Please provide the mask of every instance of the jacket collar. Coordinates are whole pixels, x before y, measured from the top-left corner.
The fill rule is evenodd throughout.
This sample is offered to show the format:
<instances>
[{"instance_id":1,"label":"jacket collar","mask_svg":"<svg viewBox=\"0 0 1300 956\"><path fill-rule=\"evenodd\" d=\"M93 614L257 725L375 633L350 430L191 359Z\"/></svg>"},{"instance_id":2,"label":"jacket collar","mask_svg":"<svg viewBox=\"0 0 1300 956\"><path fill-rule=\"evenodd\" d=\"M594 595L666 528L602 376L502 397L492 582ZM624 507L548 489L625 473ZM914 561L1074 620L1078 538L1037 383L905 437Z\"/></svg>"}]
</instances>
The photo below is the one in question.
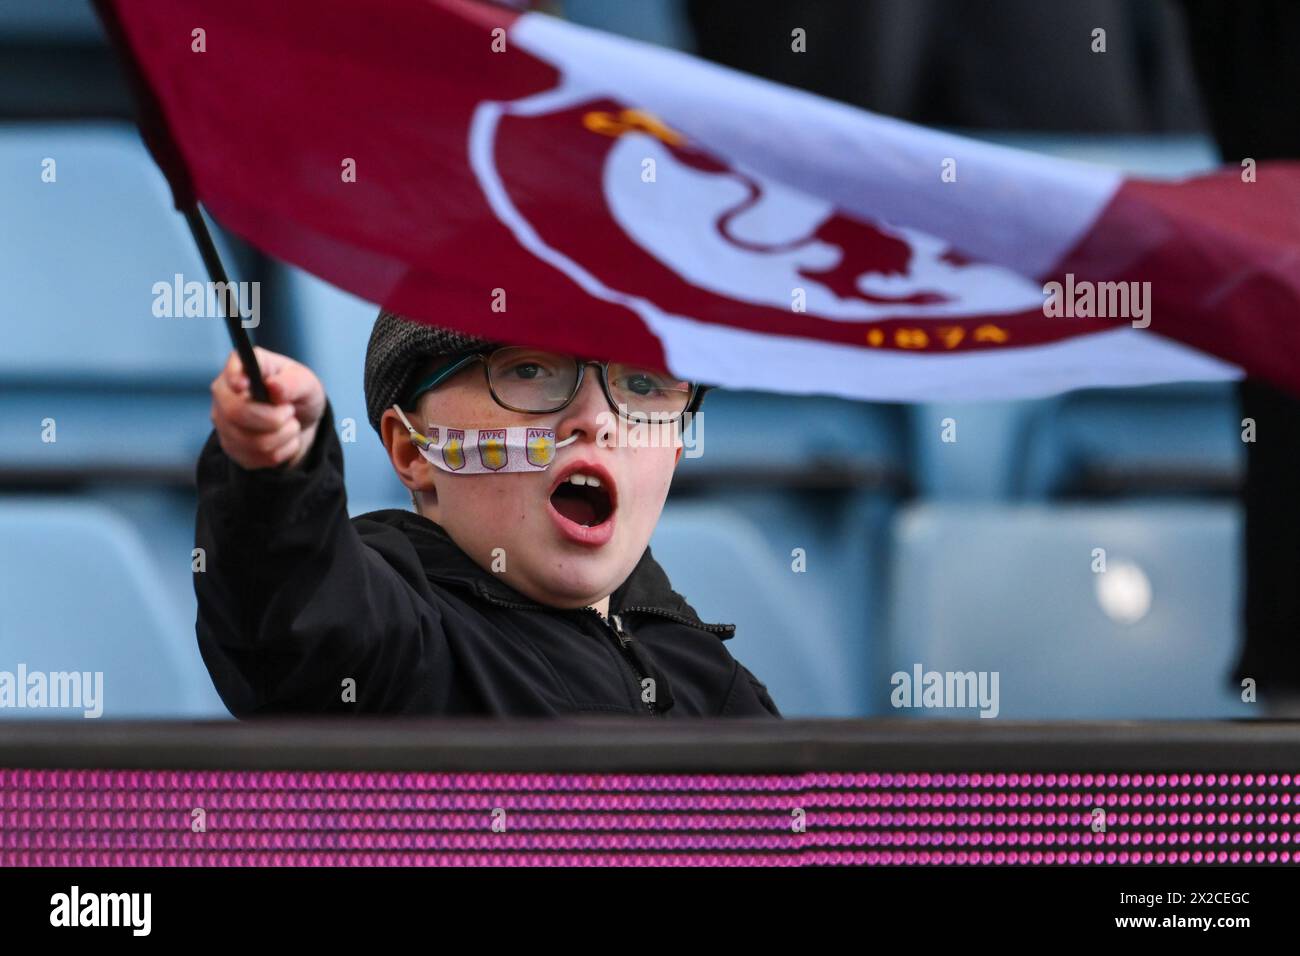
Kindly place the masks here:
<instances>
[{"instance_id":1,"label":"jacket collar","mask_svg":"<svg viewBox=\"0 0 1300 956\"><path fill-rule=\"evenodd\" d=\"M482 569L455 543L441 526L420 514L400 509L386 509L369 513L361 517L396 527L408 536L420 557L426 576L431 582L473 593L490 602L541 611L556 610L531 600L511 587L501 578ZM610 596L610 612L616 614L641 613L662 617L717 634L724 641L734 634L734 625L704 623L683 597L672 589L668 577L647 548L625 582Z\"/></svg>"}]
</instances>

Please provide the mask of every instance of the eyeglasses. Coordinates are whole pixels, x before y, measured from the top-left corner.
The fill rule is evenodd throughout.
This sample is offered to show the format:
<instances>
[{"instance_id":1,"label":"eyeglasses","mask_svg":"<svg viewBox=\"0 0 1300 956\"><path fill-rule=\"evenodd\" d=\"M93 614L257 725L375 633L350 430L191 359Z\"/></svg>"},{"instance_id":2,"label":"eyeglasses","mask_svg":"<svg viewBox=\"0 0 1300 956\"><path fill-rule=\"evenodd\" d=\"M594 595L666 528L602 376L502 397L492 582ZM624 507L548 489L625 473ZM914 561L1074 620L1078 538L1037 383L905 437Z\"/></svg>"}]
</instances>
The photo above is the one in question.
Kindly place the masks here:
<instances>
[{"instance_id":1,"label":"eyeglasses","mask_svg":"<svg viewBox=\"0 0 1300 956\"><path fill-rule=\"evenodd\" d=\"M411 391L406 405L411 408L419 397L476 361L484 366L491 395L498 404L512 411L535 414L559 411L571 403L581 387L586 367L593 364L600 368L602 389L611 407L624 418L631 421L672 421L697 408L706 387L651 370L615 362L585 361L571 356L525 348L508 346L473 351L459 355L432 373Z\"/></svg>"}]
</instances>

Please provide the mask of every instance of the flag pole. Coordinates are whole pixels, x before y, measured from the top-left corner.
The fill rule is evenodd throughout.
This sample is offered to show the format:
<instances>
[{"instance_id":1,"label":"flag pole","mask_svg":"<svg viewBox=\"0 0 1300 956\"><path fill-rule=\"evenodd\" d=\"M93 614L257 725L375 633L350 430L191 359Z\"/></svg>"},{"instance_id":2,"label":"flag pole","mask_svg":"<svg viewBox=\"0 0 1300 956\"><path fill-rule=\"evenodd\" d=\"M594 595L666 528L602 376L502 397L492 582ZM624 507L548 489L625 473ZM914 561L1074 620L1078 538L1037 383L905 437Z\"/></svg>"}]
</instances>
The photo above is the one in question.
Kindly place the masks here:
<instances>
[{"instance_id":1,"label":"flag pole","mask_svg":"<svg viewBox=\"0 0 1300 956\"><path fill-rule=\"evenodd\" d=\"M270 400L251 341L240 320L237 308L233 307L235 300L234 286L230 282L219 253L199 207L196 203L184 208L184 215L197 245L210 279L225 292L217 296L231 341L241 360L244 371L249 380L252 396L257 401L268 404Z\"/></svg>"},{"instance_id":2,"label":"flag pole","mask_svg":"<svg viewBox=\"0 0 1300 956\"><path fill-rule=\"evenodd\" d=\"M231 341L239 356L255 400L266 403L270 400L249 335L240 322L237 309L233 308L234 294L215 244L200 210L194 185L182 154L172 135L163 110L138 61L112 0L91 0L113 46L119 54L134 95L142 138L170 186L175 207L183 212L212 283L222 283L226 293L218 297Z\"/></svg>"}]
</instances>

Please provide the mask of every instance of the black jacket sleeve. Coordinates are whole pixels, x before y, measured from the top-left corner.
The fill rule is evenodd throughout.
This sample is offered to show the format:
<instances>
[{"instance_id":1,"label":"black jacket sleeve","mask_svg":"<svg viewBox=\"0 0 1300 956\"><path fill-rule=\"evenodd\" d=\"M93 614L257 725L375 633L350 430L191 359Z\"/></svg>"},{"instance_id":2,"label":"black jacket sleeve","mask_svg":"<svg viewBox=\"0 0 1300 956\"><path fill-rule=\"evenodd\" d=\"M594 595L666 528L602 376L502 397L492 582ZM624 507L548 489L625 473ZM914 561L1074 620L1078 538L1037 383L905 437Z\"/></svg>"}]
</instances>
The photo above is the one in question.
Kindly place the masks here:
<instances>
[{"instance_id":1,"label":"black jacket sleeve","mask_svg":"<svg viewBox=\"0 0 1300 956\"><path fill-rule=\"evenodd\" d=\"M220 696L235 716L291 712L406 712L434 671L449 664L438 607L420 595L427 586L417 554L401 535L382 554L364 541L347 514L342 452L328 402L311 451L295 469L245 470L223 453L214 429L199 457L196 546L204 551L193 579L198 602L196 631L200 649Z\"/></svg>"}]
</instances>

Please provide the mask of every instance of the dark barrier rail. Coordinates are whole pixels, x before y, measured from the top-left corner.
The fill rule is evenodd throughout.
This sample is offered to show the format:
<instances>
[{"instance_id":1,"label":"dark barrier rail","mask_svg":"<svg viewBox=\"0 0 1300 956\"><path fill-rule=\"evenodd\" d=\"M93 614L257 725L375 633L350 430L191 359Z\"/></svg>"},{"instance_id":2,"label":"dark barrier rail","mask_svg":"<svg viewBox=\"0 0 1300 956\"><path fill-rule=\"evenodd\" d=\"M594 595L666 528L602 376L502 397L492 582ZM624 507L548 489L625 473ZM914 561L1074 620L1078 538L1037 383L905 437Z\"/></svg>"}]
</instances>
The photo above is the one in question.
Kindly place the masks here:
<instances>
[{"instance_id":1,"label":"dark barrier rail","mask_svg":"<svg viewBox=\"0 0 1300 956\"><path fill-rule=\"evenodd\" d=\"M656 723L599 719L590 721L502 722L362 720L225 724L0 723L0 865L609 865L1293 863L1300 855L1300 724L1259 722L1014 724L990 721L748 721Z\"/></svg>"},{"instance_id":2,"label":"dark barrier rail","mask_svg":"<svg viewBox=\"0 0 1300 956\"><path fill-rule=\"evenodd\" d=\"M0 766L54 768L330 769L417 770L807 772L857 770L937 770L1140 771L1199 770L1300 772L1300 721L1172 722L1067 722L1023 723L994 720L750 720L648 721L597 718L533 721L366 719L336 719L203 722L119 722L88 720L0 721Z\"/></svg>"}]
</instances>

